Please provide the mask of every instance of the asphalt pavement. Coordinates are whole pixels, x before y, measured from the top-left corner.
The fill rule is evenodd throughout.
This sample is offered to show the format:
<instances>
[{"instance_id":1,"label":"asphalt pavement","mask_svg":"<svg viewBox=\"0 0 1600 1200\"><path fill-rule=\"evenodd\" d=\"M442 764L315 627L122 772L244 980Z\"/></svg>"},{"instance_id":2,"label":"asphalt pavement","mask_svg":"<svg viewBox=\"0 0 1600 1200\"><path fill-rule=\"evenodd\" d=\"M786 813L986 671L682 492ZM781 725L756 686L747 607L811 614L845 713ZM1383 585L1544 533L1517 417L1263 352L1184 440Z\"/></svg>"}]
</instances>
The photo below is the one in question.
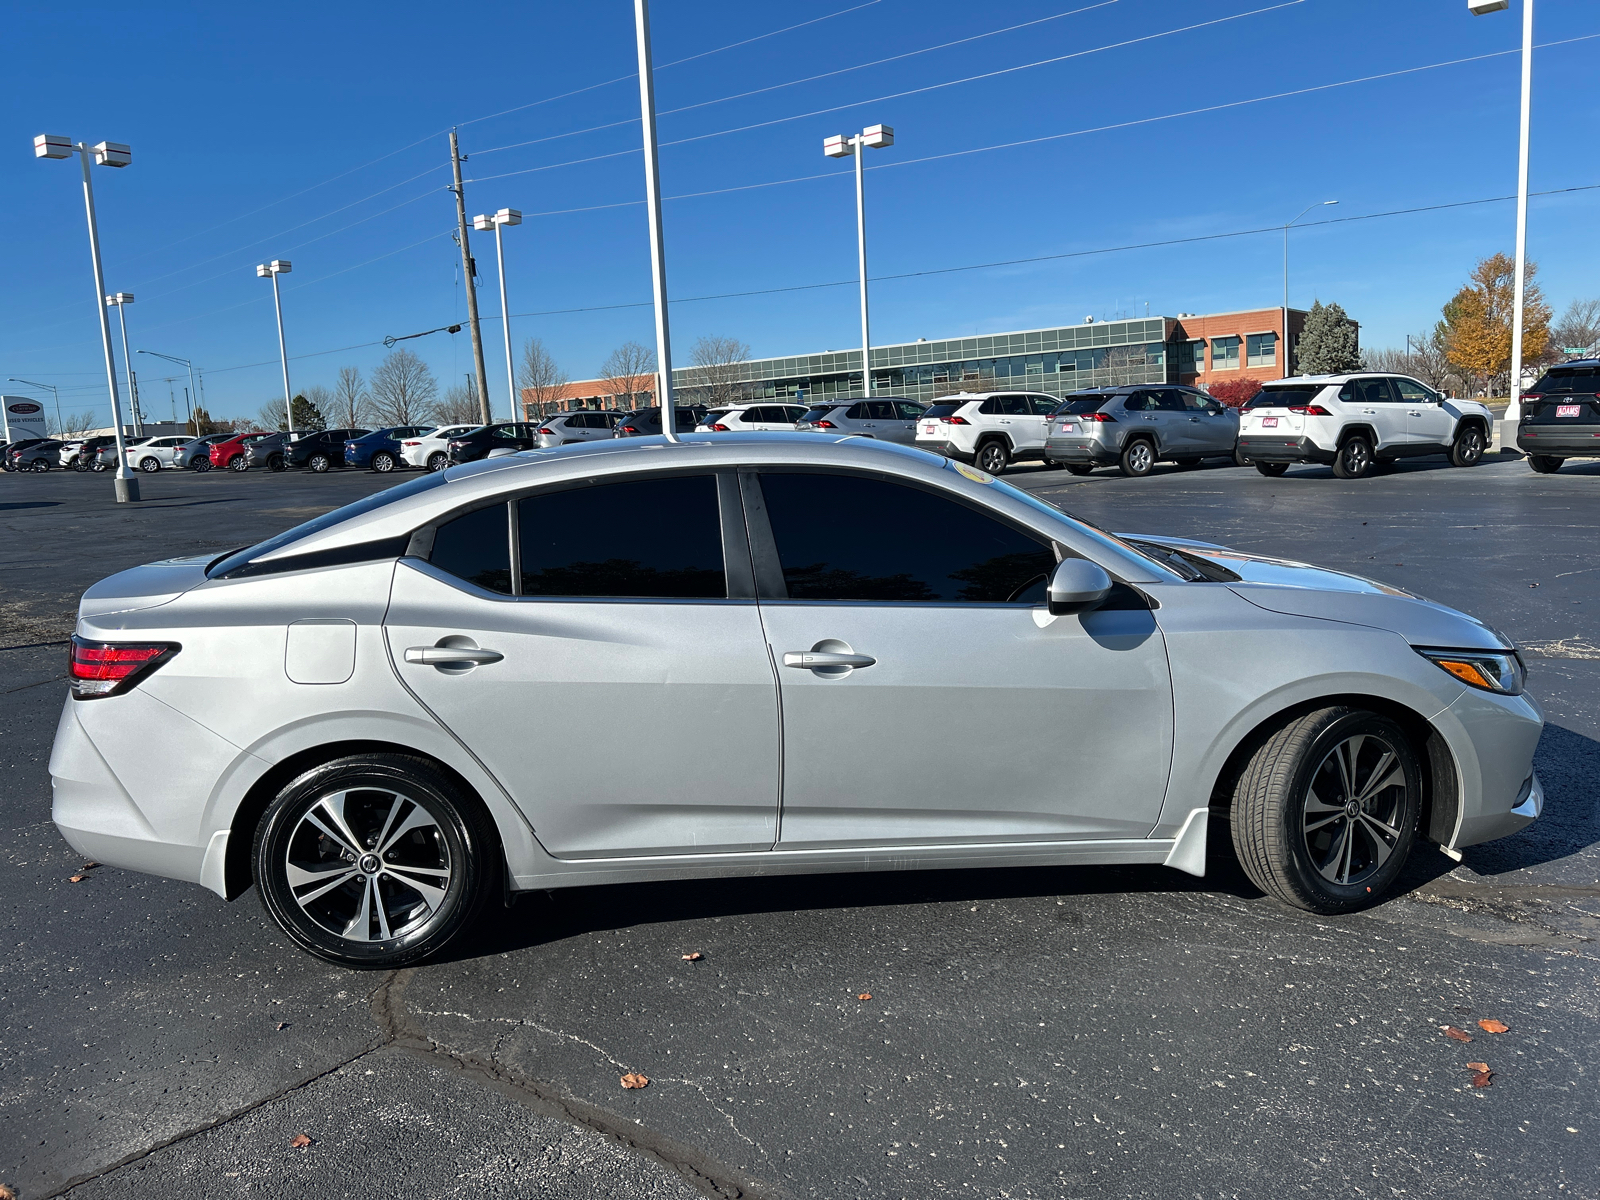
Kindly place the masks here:
<instances>
[{"instance_id":1,"label":"asphalt pavement","mask_svg":"<svg viewBox=\"0 0 1600 1200\"><path fill-rule=\"evenodd\" d=\"M388 974L342 971L296 951L269 926L252 892L229 906L197 887L81 863L51 827L47 771L76 594L101 576L138 561L238 547L397 480L368 474L148 476L141 505L115 507L104 476L0 476L0 1152L0 1179L28 1200L49 1196L960 1197L1600 1196L1596 938L1600 933L1600 617L1594 592L1600 461L1541 477L1509 458L1464 471L1428 461L1350 483L1311 467L1271 480L1246 467L1162 468L1144 481L1019 467L1007 479L1111 530L1184 535L1358 572L1488 618L1528 648L1531 691L1550 720L1537 761L1549 795L1545 817L1520 835L1467 851L1461 865L1422 849L1396 898L1356 917L1312 918L1259 896L1215 837L1205 880L1158 868L955 871L650 884L533 894L494 912L440 961ZM1492 1086L1474 1088L1471 1061L1490 1065ZM647 1075L647 1088L623 1089L623 1073Z\"/></svg>"}]
</instances>

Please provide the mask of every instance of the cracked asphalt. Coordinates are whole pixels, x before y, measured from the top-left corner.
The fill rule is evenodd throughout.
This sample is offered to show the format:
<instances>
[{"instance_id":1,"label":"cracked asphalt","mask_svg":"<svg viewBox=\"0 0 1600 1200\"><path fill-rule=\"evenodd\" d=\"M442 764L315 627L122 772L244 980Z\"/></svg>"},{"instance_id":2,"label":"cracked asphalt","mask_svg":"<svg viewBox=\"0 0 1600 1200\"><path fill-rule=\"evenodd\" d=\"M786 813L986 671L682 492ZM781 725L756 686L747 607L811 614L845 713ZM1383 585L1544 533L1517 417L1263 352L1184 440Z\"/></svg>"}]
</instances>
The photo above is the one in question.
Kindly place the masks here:
<instances>
[{"instance_id":1,"label":"cracked asphalt","mask_svg":"<svg viewBox=\"0 0 1600 1200\"><path fill-rule=\"evenodd\" d=\"M24 1197L174 1196L931 1197L1599 1196L1596 934L1600 934L1600 614L1595 592L1600 461L1540 477L1514 459L1462 471L1429 461L1350 483L1309 467L1272 480L1241 468L1163 469L1144 481L1019 468L1008 479L1112 530L1180 534L1356 571L1484 616L1528 648L1531 689L1549 719L1537 762L1550 799L1543 819L1516 837L1468 850L1461 864L1422 850L1394 899L1353 918L1311 918L1260 897L1216 835L1205 880L1157 868L936 872L636 885L533 894L493 912L442 960L396 973L345 972L295 951L269 927L253 893L228 906L200 888L101 867L87 872L49 824L48 751L63 697L64 648L78 591L133 562L244 544L393 481L370 475L153 477L142 506L113 507L104 477L0 475L0 1179ZM1493 1086L1474 1089L1469 1061L1490 1064ZM628 1071L651 1077L647 1089L620 1088ZM1443 1036L1445 1023L1468 1031L1470 1045Z\"/></svg>"}]
</instances>

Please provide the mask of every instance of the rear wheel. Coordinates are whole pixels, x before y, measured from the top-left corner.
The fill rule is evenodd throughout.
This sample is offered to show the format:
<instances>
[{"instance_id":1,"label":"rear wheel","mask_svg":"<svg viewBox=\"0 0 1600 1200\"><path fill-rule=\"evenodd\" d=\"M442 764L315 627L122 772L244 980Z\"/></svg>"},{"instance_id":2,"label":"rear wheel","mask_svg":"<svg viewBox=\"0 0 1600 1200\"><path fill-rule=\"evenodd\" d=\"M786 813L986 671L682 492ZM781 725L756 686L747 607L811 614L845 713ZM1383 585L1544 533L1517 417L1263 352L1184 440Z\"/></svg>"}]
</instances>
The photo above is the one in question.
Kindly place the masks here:
<instances>
[{"instance_id":1,"label":"rear wheel","mask_svg":"<svg viewBox=\"0 0 1600 1200\"><path fill-rule=\"evenodd\" d=\"M311 456L308 461L307 466L313 473L325 473L331 468L331 460L327 455L318 453Z\"/></svg>"},{"instance_id":2,"label":"rear wheel","mask_svg":"<svg viewBox=\"0 0 1600 1200\"><path fill-rule=\"evenodd\" d=\"M269 457L267 463L268 469L273 472L284 472L287 468L287 463L283 455L274 453Z\"/></svg>"},{"instance_id":3,"label":"rear wheel","mask_svg":"<svg viewBox=\"0 0 1600 1200\"><path fill-rule=\"evenodd\" d=\"M32 461L30 468L34 473L42 473L49 471L49 462L45 459L39 458Z\"/></svg>"},{"instance_id":4,"label":"rear wheel","mask_svg":"<svg viewBox=\"0 0 1600 1200\"><path fill-rule=\"evenodd\" d=\"M428 457L427 462L427 470L430 472L436 472L445 469L448 465L447 455L442 452L435 452Z\"/></svg>"},{"instance_id":5,"label":"rear wheel","mask_svg":"<svg viewBox=\"0 0 1600 1200\"><path fill-rule=\"evenodd\" d=\"M979 469L996 476L1004 472L1010 461L1009 449L1005 442L995 439L986 442L978 448L975 458L975 464Z\"/></svg>"},{"instance_id":6,"label":"rear wheel","mask_svg":"<svg viewBox=\"0 0 1600 1200\"><path fill-rule=\"evenodd\" d=\"M1087 464L1070 463L1065 465L1068 471L1075 476L1088 476L1094 469L1093 465Z\"/></svg>"},{"instance_id":7,"label":"rear wheel","mask_svg":"<svg viewBox=\"0 0 1600 1200\"><path fill-rule=\"evenodd\" d=\"M1455 467L1468 467L1476 465L1481 461L1485 448L1484 434L1478 425L1471 425L1462 429L1458 434L1451 448L1450 461Z\"/></svg>"},{"instance_id":8,"label":"rear wheel","mask_svg":"<svg viewBox=\"0 0 1600 1200\"><path fill-rule=\"evenodd\" d=\"M1143 437L1128 442L1122 450L1119 461L1119 468L1125 476L1136 477L1143 477L1150 474L1156 462L1155 447Z\"/></svg>"},{"instance_id":9,"label":"rear wheel","mask_svg":"<svg viewBox=\"0 0 1600 1200\"><path fill-rule=\"evenodd\" d=\"M470 921L486 892L495 857L492 832L476 807L428 761L407 755L376 753L344 758L309 771L289 783L272 802L255 832L252 860L254 879L269 915L297 945L326 960L348 966L392 968L415 962L439 950Z\"/></svg>"},{"instance_id":10,"label":"rear wheel","mask_svg":"<svg viewBox=\"0 0 1600 1200\"><path fill-rule=\"evenodd\" d=\"M1399 875L1415 840L1421 806L1422 774L1407 734L1394 721L1369 711L1340 706L1311 712L1280 727L1254 754L1235 787L1231 814L1232 840L1242 868L1261 889L1286 904L1324 914L1354 911L1376 902Z\"/></svg>"},{"instance_id":11,"label":"rear wheel","mask_svg":"<svg viewBox=\"0 0 1600 1200\"><path fill-rule=\"evenodd\" d=\"M88 472L91 466L90 459L82 454L80 454L72 460L72 467L75 472Z\"/></svg>"},{"instance_id":12,"label":"rear wheel","mask_svg":"<svg viewBox=\"0 0 1600 1200\"><path fill-rule=\"evenodd\" d=\"M1258 472L1269 477L1280 477L1286 473L1289 464L1284 462L1271 462L1255 461L1254 465Z\"/></svg>"},{"instance_id":13,"label":"rear wheel","mask_svg":"<svg viewBox=\"0 0 1600 1200\"><path fill-rule=\"evenodd\" d=\"M147 456L139 461L139 469L143 472L150 473L160 470L160 462L155 457Z\"/></svg>"},{"instance_id":14,"label":"rear wheel","mask_svg":"<svg viewBox=\"0 0 1600 1200\"><path fill-rule=\"evenodd\" d=\"M378 451L372 456L371 463L372 470L379 473L390 473L396 468L396 461L393 455L386 451Z\"/></svg>"},{"instance_id":15,"label":"rear wheel","mask_svg":"<svg viewBox=\"0 0 1600 1200\"><path fill-rule=\"evenodd\" d=\"M1373 455L1371 443L1364 434L1352 434L1342 443L1336 455L1333 465L1333 474L1342 479L1354 479L1363 477L1369 473L1373 465Z\"/></svg>"},{"instance_id":16,"label":"rear wheel","mask_svg":"<svg viewBox=\"0 0 1600 1200\"><path fill-rule=\"evenodd\" d=\"M1528 455L1528 464L1535 472L1549 474L1557 473L1565 460L1557 457L1542 455Z\"/></svg>"}]
</instances>

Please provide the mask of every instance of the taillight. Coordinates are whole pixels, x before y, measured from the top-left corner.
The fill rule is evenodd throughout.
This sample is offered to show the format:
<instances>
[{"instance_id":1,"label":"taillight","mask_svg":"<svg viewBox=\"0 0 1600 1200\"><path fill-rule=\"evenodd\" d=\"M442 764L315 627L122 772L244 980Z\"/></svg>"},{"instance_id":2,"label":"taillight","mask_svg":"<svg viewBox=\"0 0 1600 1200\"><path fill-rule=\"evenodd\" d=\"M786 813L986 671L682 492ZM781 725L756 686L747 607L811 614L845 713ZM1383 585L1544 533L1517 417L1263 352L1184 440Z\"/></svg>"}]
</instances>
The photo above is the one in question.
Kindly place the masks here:
<instances>
[{"instance_id":1,"label":"taillight","mask_svg":"<svg viewBox=\"0 0 1600 1200\"><path fill-rule=\"evenodd\" d=\"M951 416L943 419L948 423L955 425L968 425L969 423L966 419L959 416Z\"/></svg>"},{"instance_id":2,"label":"taillight","mask_svg":"<svg viewBox=\"0 0 1600 1200\"><path fill-rule=\"evenodd\" d=\"M824 419L815 423L815 428L828 429L834 429L838 427L832 422Z\"/></svg>"},{"instance_id":3,"label":"taillight","mask_svg":"<svg viewBox=\"0 0 1600 1200\"><path fill-rule=\"evenodd\" d=\"M541 427L537 432L540 436L549 435L553 435L554 431L546 427Z\"/></svg>"},{"instance_id":4,"label":"taillight","mask_svg":"<svg viewBox=\"0 0 1600 1200\"><path fill-rule=\"evenodd\" d=\"M633 425L625 425L621 427L621 432L628 433L637 433L638 431Z\"/></svg>"},{"instance_id":5,"label":"taillight","mask_svg":"<svg viewBox=\"0 0 1600 1200\"><path fill-rule=\"evenodd\" d=\"M1542 400L1545 395L1538 393L1523 393L1521 397L1522 400Z\"/></svg>"},{"instance_id":6,"label":"taillight","mask_svg":"<svg viewBox=\"0 0 1600 1200\"><path fill-rule=\"evenodd\" d=\"M406 447L414 447L420 445L421 441L406 441L401 444Z\"/></svg>"},{"instance_id":7,"label":"taillight","mask_svg":"<svg viewBox=\"0 0 1600 1200\"><path fill-rule=\"evenodd\" d=\"M1090 412L1092 413L1082 414L1080 419L1100 423L1116 423L1115 418L1109 414L1101 412Z\"/></svg>"},{"instance_id":8,"label":"taillight","mask_svg":"<svg viewBox=\"0 0 1600 1200\"><path fill-rule=\"evenodd\" d=\"M1320 405L1313 404L1298 406L1288 406L1288 411L1297 414L1307 416L1327 416L1332 415L1329 410Z\"/></svg>"},{"instance_id":9,"label":"taillight","mask_svg":"<svg viewBox=\"0 0 1600 1200\"><path fill-rule=\"evenodd\" d=\"M74 697L81 700L124 693L178 652L181 646L173 643L108 643L91 641L74 635L71 640L69 669Z\"/></svg>"},{"instance_id":10,"label":"taillight","mask_svg":"<svg viewBox=\"0 0 1600 1200\"><path fill-rule=\"evenodd\" d=\"M729 431L729 427L721 423L715 423L710 427L715 431L720 431L725 432Z\"/></svg>"}]
</instances>

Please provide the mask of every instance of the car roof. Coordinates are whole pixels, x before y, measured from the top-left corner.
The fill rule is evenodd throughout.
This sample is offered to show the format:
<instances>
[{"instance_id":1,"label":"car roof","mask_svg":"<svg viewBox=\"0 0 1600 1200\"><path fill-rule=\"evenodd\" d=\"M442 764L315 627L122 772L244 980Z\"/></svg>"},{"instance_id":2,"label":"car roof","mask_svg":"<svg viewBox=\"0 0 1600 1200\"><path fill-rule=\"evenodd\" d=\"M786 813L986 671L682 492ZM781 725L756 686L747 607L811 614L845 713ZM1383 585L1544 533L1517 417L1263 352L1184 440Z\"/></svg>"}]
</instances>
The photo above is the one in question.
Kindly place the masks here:
<instances>
[{"instance_id":1,"label":"car roof","mask_svg":"<svg viewBox=\"0 0 1600 1200\"><path fill-rule=\"evenodd\" d=\"M1548 374L1567 368L1580 367L1600 367L1600 358L1590 357L1563 361L1559 363L1552 364L1545 369Z\"/></svg>"}]
</instances>

